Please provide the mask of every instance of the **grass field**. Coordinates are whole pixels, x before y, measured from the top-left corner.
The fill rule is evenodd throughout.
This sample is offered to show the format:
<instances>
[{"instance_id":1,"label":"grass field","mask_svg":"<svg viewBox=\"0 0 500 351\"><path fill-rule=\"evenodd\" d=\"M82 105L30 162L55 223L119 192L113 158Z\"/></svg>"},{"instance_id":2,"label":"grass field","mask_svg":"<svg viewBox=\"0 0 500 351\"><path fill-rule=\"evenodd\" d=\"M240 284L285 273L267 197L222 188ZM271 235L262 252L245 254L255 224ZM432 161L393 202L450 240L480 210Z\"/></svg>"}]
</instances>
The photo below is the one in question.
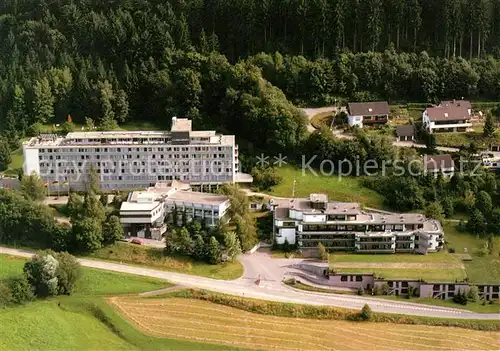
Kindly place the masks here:
<instances>
[{"instance_id":1,"label":"grass field","mask_svg":"<svg viewBox=\"0 0 500 351\"><path fill-rule=\"evenodd\" d=\"M235 349L225 347L180 340L176 340L147 336L136 329L119 315L103 300L102 295L128 294L159 289L171 286L168 282L151 278L104 271L83 267L83 276L79 282L73 296L61 296L46 300L40 300L27 305L0 309L0 342L0 350L170 350L218 350ZM25 259L0 254L0 278L21 274Z\"/></svg>"},{"instance_id":2,"label":"grass field","mask_svg":"<svg viewBox=\"0 0 500 351\"><path fill-rule=\"evenodd\" d=\"M466 249L473 261L464 262L464 264L469 280L474 283L494 283L498 284L500 280L500 257L497 253L481 256L477 252L483 247L486 240L468 233L461 233L456 228L456 223L450 222L445 222L444 225L445 235L445 239L449 248L454 248L457 254L463 255ZM500 238L496 238L497 242L500 241Z\"/></svg>"},{"instance_id":3,"label":"grass field","mask_svg":"<svg viewBox=\"0 0 500 351\"><path fill-rule=\"evenodd\" d=\"M136 265L146 265L149 267L171 271L190 274L218 279L225 279L229 280L239 278L243 273L243 268L239 261L216 265L211 265L204 262L194 261L190 257L166 256L163 255L163 249L136 245L122 242L119 242L113 245L107 246L91 254L91 258L121 262Z\"/></svg>"},{"instance_id":4,"label":"grass field","mask_svg":"<svg viewBox=\"0 0 500 351\"><path fill-rule=\"evenodd\" d=\"M112 272L84 267L81 279L77 283L75 295L111 295L136 293L160 289L172 286L170 283L162 280L120 273ZM10 277L9 276L22 274L24 264L27 259L5 255L0 255L0 278Z\"/></svg>"},{"instance_id":5,"label":"grass field","mask_svg":"<svg viewBox=\"0 0 500 351\"><path fill-rule=\"evenodd\" d=\"M482 128L478 128L480 129L472 132L454 133L435 133L436 139L436 143L438 146L459 147L462 145L468 146L472 142L476 143L480 147L487 147L490 143L495 142L500 142L500 132L496 132L492 138L485 138L482 133Z\"/></svg>"},{"instance_id":6,"label":"grass field","mask_svg":"<svg viewBox=\"0 0 500 351\"><path fill-rule=\"evenodd\" d=\"M191 340L249 348L289 350L305 349L309 350L336 349L426 349L500 349L499 333L417 325L401 325L381 323L363 323L265 316L244 311L234 308L197 300L173 298L163 299L143 299L131 297L112 298L111 303L118 308L121 313L142 331L153 336ZM205 318L210 314L210 320Z\"/></svg>"},{"instance_id":7,"label":"grass field","mask_svg":"<svg viewBox=\"0 0 500 351\"><path fill-rule=\"evenodd\" d=\"M308 197L310 193L326 193L331 200L354 202L358 202L366 206L371 207L382 208L383 198L374 191L363 187L361 183L361 178L351 177L325 176L319 174L316 176L306 169L304 175L301 169L292 166L278 167L278 172L283 178L282 182L271 190L269 194L280 197L292 197L294 185L294 180L296 181L295 188L295 197Z\"/></svg>"}]
</instances>

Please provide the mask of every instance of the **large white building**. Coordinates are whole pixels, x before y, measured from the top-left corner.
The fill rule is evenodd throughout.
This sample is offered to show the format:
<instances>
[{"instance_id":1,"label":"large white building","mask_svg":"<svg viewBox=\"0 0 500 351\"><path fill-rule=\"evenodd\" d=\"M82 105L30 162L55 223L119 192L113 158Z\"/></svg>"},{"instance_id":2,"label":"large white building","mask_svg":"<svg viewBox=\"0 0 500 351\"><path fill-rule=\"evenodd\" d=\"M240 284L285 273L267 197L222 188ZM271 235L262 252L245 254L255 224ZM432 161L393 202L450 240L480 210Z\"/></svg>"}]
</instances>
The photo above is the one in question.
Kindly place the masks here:
<instances>
[{"instance_id":1,"label":"large white building","mask_svg":"<svg viewBox=\"0 0 500 351\"><path fill-rule=\"evenodd\" d=\"M436 107L428 107L423 113L422 117L423 125L428 132L428 133L439 132L464 132L472 130L472 109L470 101L458 100L454 100L452 101L443 101Z\"/></svg>"},{"instance_id":2,"label":"large white building","mask_svg":"<svg viewBox=\"0 0 500 351\"><path fill-rule=\"evenodd\" d=\"M348 251L363 253L393 253L397 252L418 253L424 254L441 250L444 243L444 236L441 224L420 214L390 214L370 213L363 211L358 203L348 203L329 201L325 194L311 194L309 198L274 199L270 202L274 213L274 236L277 243L282 245L286 240L291 244L296 244L299 249L316 249L320 242L327 248L331 250Z\"/></svg>"},{"instance_id":3,"label":"large white building","mask_svg":"<svg viewBox=\"0 0 500 351\"><path fill-rule=\"evenodd\" d=\"M171 132L157 131L138 131L80 132L68 133L65 137L54 135L43 135L31 139L23 144L24 165L24 174L38 173L49 186L68 187L77 190L84 189L88 176L89 170L92 166L99 174L101 187L106 190L142 188L152 186L159 181L178 180L195 185L215 185L227 182L252 182L251 176L239 172L238 147L235 141L235 136L218 134L214 131L192 131L191 120L173 117Z\"/></svg>"},{"instance_id":4,"label":"large white building","mask_svg":"<svg viewBox=\"0 0 500 351\"><path fill-rule=\"evenodd\" d=\"M165 222L167 215L177 215L177 222L181 223L184 217L187 222L194 220L204 223L207 227L212 227L217 225L224 220L226 214L230 206L230 202L227 196L215 194L198 192L191 191L190 185L176 181L170 182L160 182L144 191L135 191L130 193L127 201L123 202L120 209L120 220L127 236L135 236L155 239L160 240L167 229Z\"/></svg>"}]
</instances>

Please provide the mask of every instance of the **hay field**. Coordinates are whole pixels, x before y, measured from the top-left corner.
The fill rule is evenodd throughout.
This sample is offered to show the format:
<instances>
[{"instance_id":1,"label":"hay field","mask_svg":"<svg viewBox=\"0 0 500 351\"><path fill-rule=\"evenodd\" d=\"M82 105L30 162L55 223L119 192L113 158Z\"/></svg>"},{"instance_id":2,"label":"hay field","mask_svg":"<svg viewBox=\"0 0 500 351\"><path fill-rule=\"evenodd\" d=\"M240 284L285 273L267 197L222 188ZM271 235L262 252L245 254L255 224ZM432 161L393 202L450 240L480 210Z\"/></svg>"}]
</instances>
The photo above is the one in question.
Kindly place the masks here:
<instances>
[{"instance_id":1,"label":"hay field","mask_svg":"<svg viewBox=\"0 0 500 351\"><path fill-rule=\"evenodd\" d=\"M317 320L267 316L248 312L233 308L199 300L178 298L152 299L129 297L111 297L108 301L117 308L120 313L140 330L152 336L226 345L237 347L273 350L328 350L365 349L388 350L443 350L500 349L500 332L485 332L454 328L377 323Z\"/></svg>"}]
</instances>

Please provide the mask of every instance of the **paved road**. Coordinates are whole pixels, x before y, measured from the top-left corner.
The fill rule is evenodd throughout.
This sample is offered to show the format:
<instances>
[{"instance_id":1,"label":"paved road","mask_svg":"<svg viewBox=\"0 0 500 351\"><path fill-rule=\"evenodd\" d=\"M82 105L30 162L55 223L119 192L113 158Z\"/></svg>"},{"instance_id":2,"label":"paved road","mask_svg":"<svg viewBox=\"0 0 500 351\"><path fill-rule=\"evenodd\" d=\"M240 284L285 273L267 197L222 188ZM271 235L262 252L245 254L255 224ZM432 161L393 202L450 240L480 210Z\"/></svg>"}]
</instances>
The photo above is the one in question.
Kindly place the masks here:
<instances>
[{"instance_id":1,"label":"paved road","mask_svg":"<svg viewBox=\"0 0 500 351\"><path fill-rule=\"evenodd\" d=\"M351 296L322 293L296 291L281 284L281 278L296 260L272 259L264 253L259 252L251 256L243 256L241 260L244 265L244 276L234 281L225 281L177 273L163 271L95 260L78 259L83 266L112 271L139 275L168 280L173 283L193 288L199 288L234 295L274 301L316 305L324 305L360 309L365 304L369 304L374 311L391 313L438 317L492 320L500 320L500 314L481 314L463 310L433 306L426 306L410 303L391 301L361 296ZM31 257L34 252L18 249L0 247L0 254L6 254L25 257ZM256 283L260 277L260 284Z\"/></svg>"}]
</instances>

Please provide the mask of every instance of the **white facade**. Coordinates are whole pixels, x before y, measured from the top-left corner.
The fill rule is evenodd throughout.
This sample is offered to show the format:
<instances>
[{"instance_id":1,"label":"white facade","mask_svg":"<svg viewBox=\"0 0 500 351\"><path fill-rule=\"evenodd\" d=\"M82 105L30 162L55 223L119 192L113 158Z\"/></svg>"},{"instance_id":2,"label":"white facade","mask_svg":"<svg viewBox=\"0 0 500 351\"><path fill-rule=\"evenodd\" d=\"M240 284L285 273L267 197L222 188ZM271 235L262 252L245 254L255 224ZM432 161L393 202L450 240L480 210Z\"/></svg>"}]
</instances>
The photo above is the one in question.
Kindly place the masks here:
<instances>
[{"instance_id":1,"label":"white facade","mask_svg":"<svg viewBox=\"0 0 500 351\"><path fill-rule=\"evenodd\" d=\"M461 131L463 132L471 130L473 125L469 119L463 120L459 120L439 121L433 121L429 116L428 108L423 112L422 117L423 125L429 133L445 131L448 132L456 132ZM470 116L470 110L468 110L469 114Z\"/></svg>"},{"instance_id":2,"label":"white facade","mask_svg":"<svg viewBox=\"0 0 500 351\"><path fill-rule=\"evenodd\" d=\"M178 182L172 182L172 186L165 187L160 183L144 191L137 191L129 194L128 200L122 203L120 210L120 221L124 225L126 234L132 235L137 232L139 236L151 237L158 240L166 230L165 220L167 216L177 214L177 222L180 223L184 217L189 222L193 220L203 222L210 227L216 226L225 216L230 206L230 201L226 196L208 193L194 192L190 190L190 188ZM182 186L177 188L179 184Z\"/></svg>"},{"instance_id":3,"label":"white facade","mask_svg":"<svg viewBox=\"0 0 500 351\"><path fill-rule=\"evenodd\" d=\"M355 126L361 128L363 127L363 116L350 116L349 114L348 119L348 125L352 127L353 126Z\"/></svg>"},{"instance_id":4,"label":"white facade","mask_svg":"<svg viewBox=\"0 0 500 351\"><path fill-rule=\"evenodd\" d=\"M286 238L290 244L296 244L300 249L307 248L316 248L320 242L330 250L361 252L386 253L404 252L424 254L441 250L444 242L444 235L440 222L426 218L420 214L386 214L370 213L362 211L360 205L355 203L328 202L326 195L311 194L310 199L273 199L270 204L273 208L274 236L277 244L283 244Z\"/></svg>"},{"instance_id":5,"label":"white facade","mask_svg":"<svg viewBox=\"0 0 500 351\"><path fill-rule=\"evenodd\" d=\"M213 131L192 131L190 120L173 118L171 132L142 131L128 132L82 132L70 133L63 137L52 135L42 135L23 144L23 153L25 158L24 171L27 175L34 171L48 184L58 182L77 190L84 189L89 170L92 166L99 173L101 187L106 190L144 188L153 185L158 181L179 180L193 184L220 184L226 182L251 181L251 177L242 177L239 172L238 149L234 136L217 134Z\"/></svg>"}]
</instances>

